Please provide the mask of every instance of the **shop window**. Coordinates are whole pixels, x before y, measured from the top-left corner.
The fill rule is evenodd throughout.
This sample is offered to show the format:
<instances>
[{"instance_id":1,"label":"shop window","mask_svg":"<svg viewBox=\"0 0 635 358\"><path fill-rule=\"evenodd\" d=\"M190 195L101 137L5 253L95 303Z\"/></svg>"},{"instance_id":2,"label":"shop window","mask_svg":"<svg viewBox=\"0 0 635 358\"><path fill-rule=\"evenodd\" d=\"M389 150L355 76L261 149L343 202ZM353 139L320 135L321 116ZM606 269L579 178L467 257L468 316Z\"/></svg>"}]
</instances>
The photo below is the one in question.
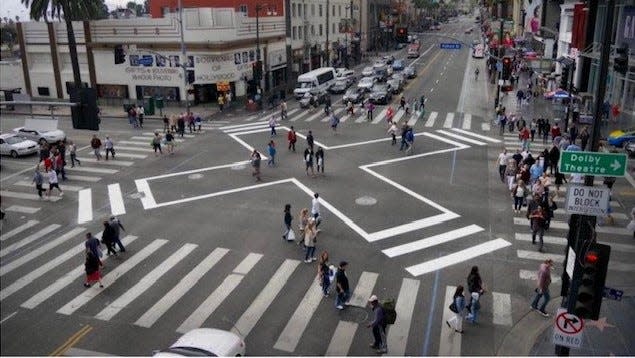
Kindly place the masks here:
<instances>
[{"instance_id":1,"label":"shop window","mask_svg":"<svg viewBox=\"0 0 635 358\"><path fill-rule=\"evenodd\" d=\"M323 5L319 5L318 9L318 13L319 15L317 16L321 17L323 16L322 11L323 11L322 6Z\"/></svg>"},{"instance_id":2,"label":"shop window","mask_svg":"<svg viewBox=\"0 0 635 358\"><path fill-rule=\"evenodd\" d=\"M40 96L50 96L50 91L48 87L38 87L37 89L39 97Z\"/></svg>"},{"instance_id":3,"label":"shop window","mask_svg":"<svg viewBox=\"0 0 635 358\"><path fill-rule=\"evenodd\" d=\"M240 14L241 12L243 16L247 16L248 12L248 8L247 5L243 4L242 4L238 6L238 11Z\"/></svg>"}]
</instances>

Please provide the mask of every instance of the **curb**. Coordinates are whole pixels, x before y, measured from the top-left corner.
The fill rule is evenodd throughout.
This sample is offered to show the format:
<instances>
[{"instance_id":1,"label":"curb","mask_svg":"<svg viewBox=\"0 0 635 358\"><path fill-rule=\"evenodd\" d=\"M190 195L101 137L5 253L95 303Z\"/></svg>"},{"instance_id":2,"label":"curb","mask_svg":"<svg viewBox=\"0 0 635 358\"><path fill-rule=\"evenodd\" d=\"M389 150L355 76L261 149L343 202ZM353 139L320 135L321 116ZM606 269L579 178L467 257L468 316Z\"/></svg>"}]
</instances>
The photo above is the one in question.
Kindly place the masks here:
<instances>
[{"instance_id":1,"label":"curb","mask_svg":"<svg viewBox=\"0 0 635 358\"><path fill-rule=\"evenodd\" d=\"M505 336L502 343L496 352L496 356L529 356L538 339L553 323L552 317L546 319L532 310L527 312L512 328ZM560 305L553 299L547 306L546 312L555 312Z\"/></svg>"}]
</instances>

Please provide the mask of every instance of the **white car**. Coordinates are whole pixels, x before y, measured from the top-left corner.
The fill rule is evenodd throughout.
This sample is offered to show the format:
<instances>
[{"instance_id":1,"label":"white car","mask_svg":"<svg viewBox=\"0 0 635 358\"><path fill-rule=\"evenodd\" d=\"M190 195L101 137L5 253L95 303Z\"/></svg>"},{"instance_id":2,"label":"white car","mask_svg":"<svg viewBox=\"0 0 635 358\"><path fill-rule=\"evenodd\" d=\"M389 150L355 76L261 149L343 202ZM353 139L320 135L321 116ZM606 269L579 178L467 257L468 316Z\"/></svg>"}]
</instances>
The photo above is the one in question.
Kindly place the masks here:
<instances>
[{"instance_id":1,"label":"white car","mask_svg":"<svg viewBox=\"0 0 635 358\"><path fill-rule=\"evenodd\" d=\"M234 333L228 331L210 328L197 328L186 333L182 336L173 344L169 348L154 352L154 356L205 356L234 357L244 356L246 348L244 342L241 337Z\"/></svg>"},{"instance_id":2,"label":"white car","mask_svg":"<svg viewBox=\"0 0 635 358\"><path fill-rule=\"evenodd\" d=\"M63 141L66 137L65 133L61 130L46 130L30 129L23 127L13 129L13 132L18 136L35 141L41 144L45 142L50 143L55 143L61 141Z\"/></svg>"},{"instance_id":3,"label":"white car","mask_svg":"<svg viewBox=\"0 0 635 358\"><path fill-rule=\"evenodd\" d=\"M34 141L22 138L13 134L0 134L0 154L5 155L9 155L14 158L16 158L19 156L37 153L39 149L38 144Z\"/></svg>"},{"instance_id":4,"label":"white car","mask_svg":"<svg viewBox=\"0 0 635 358\"><path fill-rule=\"evenodd\" d=\"M365 67L361 72L363 77L368 77L373 75L374 71L372 67Z\"/></svg>"},{"instance_id":5,"label":"white car","mask_svg":"<svg viewBox=\"0 0 635 358\"><path fill-rule=\"evenodd\" d=\"M364 77L358 82L357 87L359 90L363 90L367 92L369 92L376 81L376 77Z\"/></svg>"}]
</instances>

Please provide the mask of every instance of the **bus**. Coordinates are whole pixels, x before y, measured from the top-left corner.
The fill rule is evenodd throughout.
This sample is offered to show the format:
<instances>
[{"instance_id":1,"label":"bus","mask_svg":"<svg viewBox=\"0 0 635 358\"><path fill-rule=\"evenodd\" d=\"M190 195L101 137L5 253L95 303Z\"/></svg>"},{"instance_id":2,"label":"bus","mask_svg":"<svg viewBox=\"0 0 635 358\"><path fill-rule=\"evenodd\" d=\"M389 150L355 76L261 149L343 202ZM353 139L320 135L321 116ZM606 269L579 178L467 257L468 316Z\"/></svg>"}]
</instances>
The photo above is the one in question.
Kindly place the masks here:
<instances>
[{"instance_id":1,"label":"bus","mask_svg":"<svg viewBox=\"0 0 635 358\"><path fill-rule=\"evenodd\" d=\"M322 67L303 74L298 76L296 88L294 90L294 96L296 99L300 99L307 93L313 90L318 91L325 91L336 81L336 73L334 67Z\"/></svg>"},{"instance_id":2,"label":"bus","mask_svg":"<svg viewBox=\"0 0 635 358\"><path fill-rule=\"evenodd\" d=\"M418 58L420 55L420 44L416 42L411 44L410 44L407 49L407 57L410 58Z\"/></svg>"}]
</instances>

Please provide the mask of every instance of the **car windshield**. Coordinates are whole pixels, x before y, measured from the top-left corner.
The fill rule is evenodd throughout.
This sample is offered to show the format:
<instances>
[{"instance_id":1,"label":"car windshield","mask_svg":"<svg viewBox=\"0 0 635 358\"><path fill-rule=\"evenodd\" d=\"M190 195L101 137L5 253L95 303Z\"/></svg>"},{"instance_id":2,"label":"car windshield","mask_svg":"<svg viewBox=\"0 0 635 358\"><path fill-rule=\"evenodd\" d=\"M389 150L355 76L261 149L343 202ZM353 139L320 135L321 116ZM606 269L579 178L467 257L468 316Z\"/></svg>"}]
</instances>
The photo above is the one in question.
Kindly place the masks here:
<instances>
[{"instance_id":1,"label":"car windshield","mask_svg":"<svg viewBox=\"0 0 635 358\"><path fill-rule=\"evenodd\" d=\"M312 87L312 83L310 82L298 82L296 88L302 88L300 89L310 88Z\"/></svg>"},{"instance_id":2,"label":"car windshield","mask_svg":"<svg viewBox=\"0 0 635 358\"><path fill-rule=\"evenodd\" d=\"M387 90L387 86L382 84L377 84L373 87L373 91L376 92L386 92Z\"/></svg>"},{"instance_id":3,"label":"car windshield","mask_svg":"<svg viewBox=\"0 0 635 358\"><path fill-rule=\"evenodd\" d=\"M350 89L346 91L345 95L349 96L353 96L358 93L357 92L355 89Z\"/></svg>"},{"instance_id":4,"label":"car windshield","mask_svg":"<svg viewBox=\"0 0 635 358\"><path fill-rule=\"evenodd\" d=\"M195 356L193 357L202 356L218 356L213 353L206 350L194 347L172 347L160 351L160 353L170 353L183 356Z\"/></svg>"},{"instance_id":5,"label":"car windshield","mask_svg":"<svg viewBox=\"0 0 635 358\"><path fill-rule=\"evenodd\" d=\"M7 144L16 144L20 143L24 141L24 139L16 137L9 137L4 139Z\"/></svg>"}]
</instances>

